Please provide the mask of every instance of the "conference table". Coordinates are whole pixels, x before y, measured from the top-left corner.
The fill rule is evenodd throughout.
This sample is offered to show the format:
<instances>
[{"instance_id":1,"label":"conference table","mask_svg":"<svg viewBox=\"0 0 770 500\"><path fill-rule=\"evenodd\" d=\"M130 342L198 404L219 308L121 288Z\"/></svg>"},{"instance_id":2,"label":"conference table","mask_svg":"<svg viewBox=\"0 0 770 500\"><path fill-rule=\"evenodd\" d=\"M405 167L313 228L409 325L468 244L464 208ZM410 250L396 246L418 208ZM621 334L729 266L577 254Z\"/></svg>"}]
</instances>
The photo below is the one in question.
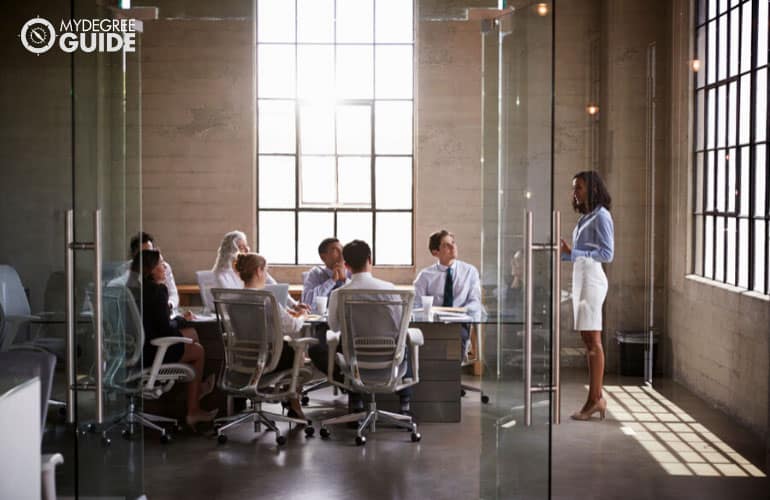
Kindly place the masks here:
<instances>
[{"instance_id":1,"label":"conference table","mask_svg":"<svg viewBox=\"0 0 770 500\"><path fill-rule=\"evenodd\" d=\"M504 319L477 314L472 316L458 316L450 319L438 317L433 321L427 321L417 316L409 326L421 329L425 342L419 352L419 372L420 382L414 387L411 402L411 410L418 422L461 422L461 331L463 324L470 324L479 331L478 339L483 342L485 327L502 323L508 325L521 325L521 321L508 321ZM215 319L207 318L194 324L206 353L204 377L211 373L220 373L224 363L224 350L218 323ZM184 384L180 384L158 401L144 401L146 409L178 418L184 418L186 404ZM225 394L217 389L201 402L204 409L220 408L220 415L225 415L227 408L227 399ZM399 411L398 395L377 395L378 407L391 411ZM306 322L307 336L315 336L322 341L326 330L321 319ZM479 345L476 352L483 352L483 346ZM309 393L312 403L313 393Z\"/></svg>"}]
</instances>

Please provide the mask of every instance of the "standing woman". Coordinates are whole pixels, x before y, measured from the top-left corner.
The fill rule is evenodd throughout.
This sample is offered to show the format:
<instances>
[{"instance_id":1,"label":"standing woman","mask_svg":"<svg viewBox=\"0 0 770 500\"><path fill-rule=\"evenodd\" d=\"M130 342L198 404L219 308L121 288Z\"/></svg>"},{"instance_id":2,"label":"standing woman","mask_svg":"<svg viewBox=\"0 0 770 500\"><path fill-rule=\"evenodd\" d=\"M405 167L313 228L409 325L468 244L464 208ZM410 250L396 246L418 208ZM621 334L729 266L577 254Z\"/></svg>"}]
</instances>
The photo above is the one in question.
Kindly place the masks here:
<instances>
[{"instance_id":1,"label":"standing woman","mask_svg":"<svg viewBox=\"0 0 770 500\"><path fill-rule=\"evenodd\" d=\"M607 404L602 395L605 359L601 340L602 322L602 307L608 291L608 281L601 264L613 261L614 247L614 227L610 212L611 198L602 179L596 171L584 171L576 174L572 180L572 205L575 211L581 214L573 231L572 248L562 238L560 248L562 260L573 262L573 275L572 294L574 321L574 330L579 331L586 347L590 382L588 397L582 409L571 416L576 420L589 420L597 411L603 420Z\"/></svg>"}]
</instances>

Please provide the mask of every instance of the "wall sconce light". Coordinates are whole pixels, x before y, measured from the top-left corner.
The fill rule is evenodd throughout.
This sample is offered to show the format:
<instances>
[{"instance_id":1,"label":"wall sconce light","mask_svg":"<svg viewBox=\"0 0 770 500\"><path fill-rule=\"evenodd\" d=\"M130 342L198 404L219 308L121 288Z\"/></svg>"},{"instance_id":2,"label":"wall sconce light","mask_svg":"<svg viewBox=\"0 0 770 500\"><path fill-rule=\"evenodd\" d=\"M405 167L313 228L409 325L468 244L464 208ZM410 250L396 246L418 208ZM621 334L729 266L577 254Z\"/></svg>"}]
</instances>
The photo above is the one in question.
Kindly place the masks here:
<instances>
[{"instance_id":1,"label":"wall sconce light","mask_svg":"<svg viewBox=\"0 0 770 500\"><path fill-rule=\"evenodd\" d=\"M540 3L536 5L536 11L538 15L542 17L547 15L549 10L547 4L545 3Z\"/></svg>"},{"instance_id":2,"label":"wall sconce light","mask_svg":"<svg viewBox=\"0 0 770 500\"><path fill-rule=\"evenodd\" d=\"M693 59L691 63L692 70L693 72L697 72L699 71L701 67L701 63L699 59Z\"/></svg>"},{"instance_id":3,"label":"wall sconce light","mask_svg":"<svg viewBox=\"0 0 770 500\"><path fill-rule=\"evenodd\" d=\"M599 106L594 104L589 104L586 108L587 113L592 116L594 116L598 114L599 110Z\"/></svg>"}]
</instances>

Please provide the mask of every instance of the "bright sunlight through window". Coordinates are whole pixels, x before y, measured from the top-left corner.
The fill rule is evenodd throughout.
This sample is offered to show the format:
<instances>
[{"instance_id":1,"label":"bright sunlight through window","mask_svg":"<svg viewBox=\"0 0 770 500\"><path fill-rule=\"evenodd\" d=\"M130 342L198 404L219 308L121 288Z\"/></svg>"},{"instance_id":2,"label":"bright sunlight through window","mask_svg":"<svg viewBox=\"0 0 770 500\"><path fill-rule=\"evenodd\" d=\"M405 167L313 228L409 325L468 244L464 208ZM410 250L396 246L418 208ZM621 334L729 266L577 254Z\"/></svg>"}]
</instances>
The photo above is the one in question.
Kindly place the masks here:
<instances>
[{"instance_id":1,"label":"bright sunlight through window","mask_svg":"<svg viewBox=\"0 0 770 500\"><path fill-rule=\"evenodd\" d=\"M372 244L375 265L412 265L413 156L413 0L257 0L258 214L258 250L273 264L310 264L318 262L317 246L323 238L334 235L344 243L358 237Z\"/></svg>"}]
</instances>

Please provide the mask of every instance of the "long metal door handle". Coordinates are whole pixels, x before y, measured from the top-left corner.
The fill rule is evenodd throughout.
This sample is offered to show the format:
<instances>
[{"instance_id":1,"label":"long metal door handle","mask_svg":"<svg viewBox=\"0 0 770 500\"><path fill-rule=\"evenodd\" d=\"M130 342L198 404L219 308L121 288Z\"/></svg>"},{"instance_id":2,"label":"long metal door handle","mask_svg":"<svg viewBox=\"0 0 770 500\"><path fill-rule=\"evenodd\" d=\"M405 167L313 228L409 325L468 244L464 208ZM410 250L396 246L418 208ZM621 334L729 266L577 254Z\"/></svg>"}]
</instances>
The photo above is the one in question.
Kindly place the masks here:
<instances>
[{"instance_id":1,"label":"long metal door handle","mask_svg":"<svg viewBox=\"0 0 770 500\"><path fill-rule=\"evenodd\" d=\"M553 239L555 249L553 253L553 261L552 311L552 373L553 399L553 424L560 424L561 393L560 390L560 323L561 291L561 260L559 242L560 244L561 225L560 214L560 210L553 210Z\"/></svg>"},{"instance_id":2,"label":"long metal door handle","mask_svg":"<svg viewBox=\"0 0 770 500\"><path fill-rule=\"evenodd\" d=\"M101 209L96 209L94 213L94 281L95 297L93 308L95 323L96 385L96 419L98 424L102 424L104 420L103 389L103 332L102 309L102 234L101 213Z\"/></svg>"},{"instance_id":3,"label":"long metal door handle","mask_svg":"<svg viewBox=\"0 0 770 500\"><path fill-rule=\"evenodd\" d=\"M74 249L73 210L67 210L65 217L65 306L66 340L65 366L67 387L66 394L66 422L72 425L75 421L75 354L74 291Z\"/></svg>"},{"instance_id":4,"label":"long metal door handle","mask_svg":"<svg viewBox=\"0 0 770 500\"><path fill-rule=\"evenodd\" d=\"M533 266L532 262L533 246L533 215L531 211L526 211L525 218L524 251L525 283L524 318L525 329L524 344L525 368L524 379L524 409L525 425L530 427L532 418L532 312L533 290Z\"/></svg>"}]
</instances>

